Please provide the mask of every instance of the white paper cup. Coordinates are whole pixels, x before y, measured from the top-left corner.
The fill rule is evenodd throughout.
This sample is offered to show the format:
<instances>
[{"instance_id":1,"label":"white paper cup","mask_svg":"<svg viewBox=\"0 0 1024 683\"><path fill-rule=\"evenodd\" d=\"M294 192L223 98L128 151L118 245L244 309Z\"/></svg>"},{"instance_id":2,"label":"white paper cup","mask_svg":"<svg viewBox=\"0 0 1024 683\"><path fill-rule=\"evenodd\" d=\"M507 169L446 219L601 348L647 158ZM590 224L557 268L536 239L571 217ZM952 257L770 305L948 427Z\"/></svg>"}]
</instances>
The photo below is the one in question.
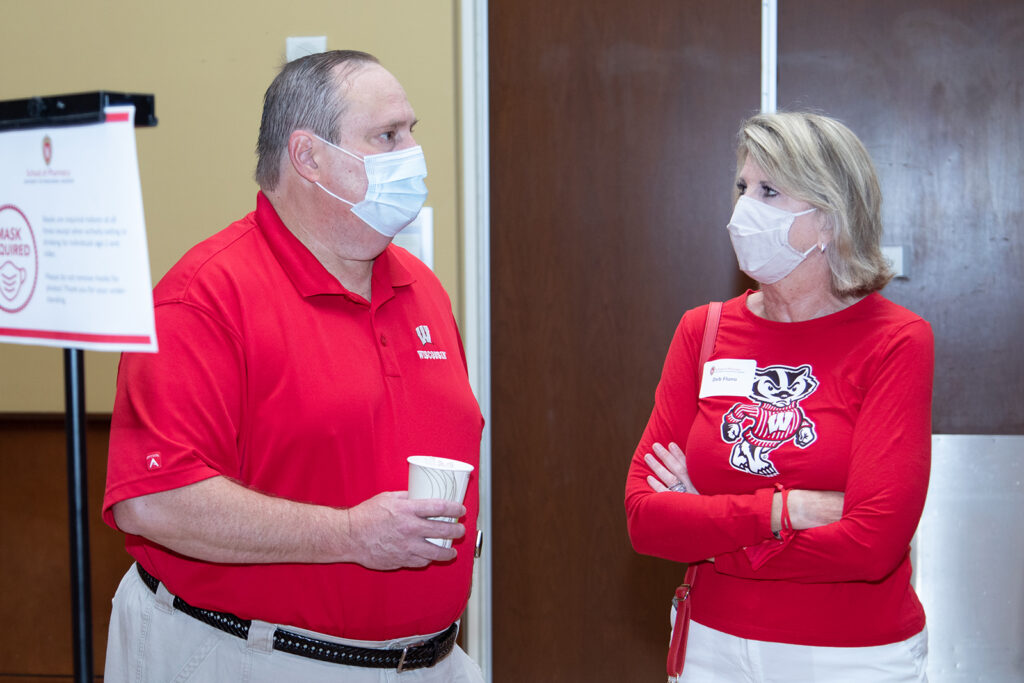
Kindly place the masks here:
<instances>
[{"instance_id":1,"label":"white paper cup","mask_svg":"<svg viewBox=\"0 0 1024 683\"><path fill-rule=\"evenodd\" d=\"M415 455L407 458L409 465L409 499L428 499L437 498L463 503L473 466L465 462L433 456ZM442 547L451 547L453 539L444 539L428 538L427 540ZM434 520L456 522L457 518L443 517L433 517Z\"/></svg>"}]
</instances>

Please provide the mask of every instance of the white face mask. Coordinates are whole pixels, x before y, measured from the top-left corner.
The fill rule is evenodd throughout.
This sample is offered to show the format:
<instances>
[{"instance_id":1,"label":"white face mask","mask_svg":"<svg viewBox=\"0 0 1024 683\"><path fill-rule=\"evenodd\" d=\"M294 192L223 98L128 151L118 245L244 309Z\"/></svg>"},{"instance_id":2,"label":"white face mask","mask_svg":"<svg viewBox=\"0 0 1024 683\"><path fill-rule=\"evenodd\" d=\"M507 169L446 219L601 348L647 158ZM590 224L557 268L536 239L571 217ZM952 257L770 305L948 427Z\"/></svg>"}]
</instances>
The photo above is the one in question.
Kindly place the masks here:
<instances>
[{"instance_id":1,"label":"white face mask","mask_svg":"<svg viewBox=\"0 0 1024 683\"><path fill-rule=\"evenodd\" d=\"M379 233L392 238L416 218L425 203L428 192L423 179L428 175L422 148L417 146L397 151L361 157L316 136L328 145L364 163L368 183L365 198L355 204L333 193L318 182L317 186L331 196L352 207L352 212Z\"/></svg>"},{"instance_id":2,"label":"white face mask","mask_svg":"<svg viewBox=\"0 0 1024 683\"><path fill-rule=\"evenodd\" d=\"M796 217L812 212L814 208L798 213L792 213L742 195L738 200L727 228L741 270L754 280L764 284L773 284L792 272L813 250L814 245L804 253L794 249L789 242L789 231Z\"/></svg>"}]
</instances>

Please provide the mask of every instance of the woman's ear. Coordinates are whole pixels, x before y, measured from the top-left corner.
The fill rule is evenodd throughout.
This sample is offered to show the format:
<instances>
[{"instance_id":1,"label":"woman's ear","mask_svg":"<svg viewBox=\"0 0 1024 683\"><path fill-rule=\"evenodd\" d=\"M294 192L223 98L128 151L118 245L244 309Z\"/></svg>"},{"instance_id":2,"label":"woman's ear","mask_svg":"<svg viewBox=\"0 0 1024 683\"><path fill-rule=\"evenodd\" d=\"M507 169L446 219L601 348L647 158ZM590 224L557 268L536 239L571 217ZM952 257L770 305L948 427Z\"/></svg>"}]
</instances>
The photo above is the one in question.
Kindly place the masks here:
<instances>
[{"instance_id":1,"label":"woman's ear","mask_svg":"<svg viewBox=\"0 0 1024 683\"><path fill-rule=\"evenodd\" d=\"M288 157L290 163L297 173L309 182L318 182L320 177L320 170L314 154L314 136L306 131L296 130L291 133L288 140Z\"/></svg>"}]
</instances>

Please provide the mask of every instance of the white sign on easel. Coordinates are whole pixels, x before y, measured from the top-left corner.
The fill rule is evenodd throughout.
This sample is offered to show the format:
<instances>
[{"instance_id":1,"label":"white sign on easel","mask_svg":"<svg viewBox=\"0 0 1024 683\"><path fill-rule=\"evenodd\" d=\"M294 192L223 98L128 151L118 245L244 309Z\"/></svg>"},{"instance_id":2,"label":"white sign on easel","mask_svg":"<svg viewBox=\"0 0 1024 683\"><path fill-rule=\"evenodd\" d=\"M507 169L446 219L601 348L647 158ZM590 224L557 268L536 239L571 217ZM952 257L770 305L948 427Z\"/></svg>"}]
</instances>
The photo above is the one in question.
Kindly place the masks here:
<instances>
[{"instance_id":1,"label":"white sign on easel","mask_svg":"<svg viewBox=\"0 0 1024 683\"><path fill-rule=\"evenodd\" d=\"M147 246L134 131L134 106L107 106L105 123L35 128L0 133L0 342L108 351L157 351Z\"/></svg>"}]
</instances>

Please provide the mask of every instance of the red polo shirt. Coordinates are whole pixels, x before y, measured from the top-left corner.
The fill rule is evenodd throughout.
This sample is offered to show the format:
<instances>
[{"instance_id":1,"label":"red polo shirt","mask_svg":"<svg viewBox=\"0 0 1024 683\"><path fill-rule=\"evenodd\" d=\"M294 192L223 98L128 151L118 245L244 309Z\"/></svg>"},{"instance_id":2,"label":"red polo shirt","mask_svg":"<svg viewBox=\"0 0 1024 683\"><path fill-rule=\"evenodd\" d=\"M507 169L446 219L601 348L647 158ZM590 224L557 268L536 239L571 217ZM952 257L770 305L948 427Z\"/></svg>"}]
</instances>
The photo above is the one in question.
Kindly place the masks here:
<instances>
[{"instance_id":1,"label":"red polo shirt","mask_svg":"<svg viewBox=\"0 0 1024 683\"><path fill-rule=\"evenodd\" d=\"M286 228L263 193L258 194L256 211L193 248L162 279L154 291L159 354L125 353L121 359L111 433L104 520L114 527L111 507L120 500L188 485L216 475L226 475L256 490L297 501L339 507L351 507L383 491L407 489L408 455L423 454L454 458L478 466L482 417L469 385L461 342L447 295L432 271L405 251L390 245L373 264L371 303L344 288ZM470 590L478 501L475 470L466 498L466 537L455 542L458 559L422 569L380 572L352 564L219 565L184 557L140 537L128 535L126 549L174 593L196 606L353 639L379 640L443 630L462 614Z\"/></svg>"}]
</instances>

